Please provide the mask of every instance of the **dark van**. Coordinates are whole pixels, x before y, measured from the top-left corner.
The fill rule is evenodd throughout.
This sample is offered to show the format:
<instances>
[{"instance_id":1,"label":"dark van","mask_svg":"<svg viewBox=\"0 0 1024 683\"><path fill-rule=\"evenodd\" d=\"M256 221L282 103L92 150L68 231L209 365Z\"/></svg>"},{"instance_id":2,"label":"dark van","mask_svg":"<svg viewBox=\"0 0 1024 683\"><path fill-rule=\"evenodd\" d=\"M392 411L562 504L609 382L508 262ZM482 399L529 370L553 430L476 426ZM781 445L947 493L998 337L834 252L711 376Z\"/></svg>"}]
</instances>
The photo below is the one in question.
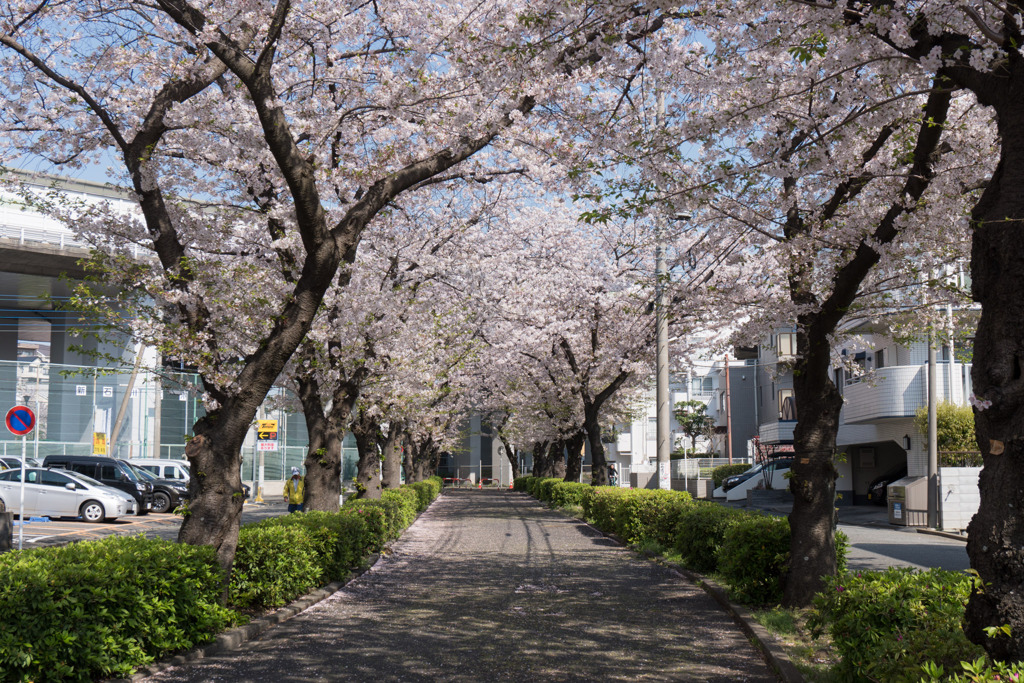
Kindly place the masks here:
<instances>
[{"instance_id":1,"label":"dark van","mask_svg":"<svg viewBox=\"0 0 1024 683\"><path fill-rule=\"evenodd\" d=\"M91 477L106 485L126 492L136 500L139 515L147 514L153 507L153 487L150 482L142 481L131 469L112 457L99 456L49 455L43 459L43 468L61 468Z\"/></svg>"}]
</instances>

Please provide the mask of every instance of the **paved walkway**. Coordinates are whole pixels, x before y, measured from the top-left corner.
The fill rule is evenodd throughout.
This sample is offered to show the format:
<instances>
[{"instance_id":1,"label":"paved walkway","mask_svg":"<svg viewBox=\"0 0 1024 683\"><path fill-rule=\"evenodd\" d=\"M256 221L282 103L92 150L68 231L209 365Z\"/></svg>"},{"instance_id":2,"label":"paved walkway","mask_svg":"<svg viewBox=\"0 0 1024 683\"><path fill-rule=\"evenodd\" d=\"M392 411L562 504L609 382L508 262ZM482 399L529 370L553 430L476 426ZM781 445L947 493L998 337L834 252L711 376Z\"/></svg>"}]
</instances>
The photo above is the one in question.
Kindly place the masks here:
<instances>
[{"instance_id":1,"label":"paved walkway","mask_svg":"<svg viewBox=\"0 0 1024 683\"><path fill-rule=\"evenodd\" d=\"M164 671L148 681L632 681L776 681L773 675L737 627L704 592L663 568L621 548L587 526L546 509L525 495L499 491L447 490L373 569L330 597L235 652Z\"/></svg>"}]
</instances>

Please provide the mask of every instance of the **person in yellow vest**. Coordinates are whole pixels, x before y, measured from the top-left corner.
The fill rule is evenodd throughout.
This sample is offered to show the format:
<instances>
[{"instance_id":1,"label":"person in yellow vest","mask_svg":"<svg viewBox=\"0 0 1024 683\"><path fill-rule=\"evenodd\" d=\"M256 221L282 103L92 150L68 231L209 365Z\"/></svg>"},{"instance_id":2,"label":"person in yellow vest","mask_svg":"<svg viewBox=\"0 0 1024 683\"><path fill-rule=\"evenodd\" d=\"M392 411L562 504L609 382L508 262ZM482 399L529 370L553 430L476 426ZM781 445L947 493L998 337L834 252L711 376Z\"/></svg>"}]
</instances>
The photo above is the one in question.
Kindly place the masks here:
<instances>
[{"instance_id":1,"label":"person in yellow vest","mask_svg":"<svg viewBox=\"0 0 1024 683\"><path fill-rule=\"evenodd\" d=\"M305 489L303 477L300 475L300 471L297 467L293 467L291 477L285 485L284 494L285 501L288 503L288 512L291 513L304 510Z\"/></svg>"}]
</instances>

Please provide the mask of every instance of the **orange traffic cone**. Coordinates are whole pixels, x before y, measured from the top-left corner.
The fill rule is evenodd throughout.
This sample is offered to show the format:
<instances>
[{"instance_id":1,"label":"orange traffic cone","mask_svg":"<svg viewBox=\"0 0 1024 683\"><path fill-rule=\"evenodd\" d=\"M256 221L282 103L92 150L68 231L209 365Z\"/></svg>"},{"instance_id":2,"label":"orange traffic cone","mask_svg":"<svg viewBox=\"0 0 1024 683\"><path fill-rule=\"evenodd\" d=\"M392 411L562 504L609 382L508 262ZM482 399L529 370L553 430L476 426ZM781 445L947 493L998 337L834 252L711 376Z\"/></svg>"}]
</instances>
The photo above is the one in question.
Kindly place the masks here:
<instances>
[{"instance_id":1,"label":"orange traffic cone","mask_svg":"<svg viewBox=\"0 0 1024 683\"><path fill-rule=\"evenodd\" d=\"M478 483L478 489L482 489L482 478Z\"/></svg>"}]
</instances>

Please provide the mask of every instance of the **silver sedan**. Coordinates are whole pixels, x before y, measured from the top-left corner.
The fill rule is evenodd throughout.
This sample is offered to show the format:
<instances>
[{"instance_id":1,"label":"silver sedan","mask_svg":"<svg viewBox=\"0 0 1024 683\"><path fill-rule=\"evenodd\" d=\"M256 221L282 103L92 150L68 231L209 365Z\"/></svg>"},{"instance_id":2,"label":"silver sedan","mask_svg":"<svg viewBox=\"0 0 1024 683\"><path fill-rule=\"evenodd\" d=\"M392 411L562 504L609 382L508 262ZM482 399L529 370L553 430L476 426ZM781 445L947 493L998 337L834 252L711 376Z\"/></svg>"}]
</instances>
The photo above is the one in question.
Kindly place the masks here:
<instances>
[{"instance_id":1,"label":"silver sedan","mask_svg":"<svg viewBox=\"0 0 1024 683\"><path fill-rule=\"evenodd\" d=\"M26 468L24 490L24 516L79 517L88 522L100 522L135 513L136 502L132 498L89 477L68 471L37 468ZM21 468L0 472L0 510L18 513L21 506Z\"/></svg>"}]
</instances>

